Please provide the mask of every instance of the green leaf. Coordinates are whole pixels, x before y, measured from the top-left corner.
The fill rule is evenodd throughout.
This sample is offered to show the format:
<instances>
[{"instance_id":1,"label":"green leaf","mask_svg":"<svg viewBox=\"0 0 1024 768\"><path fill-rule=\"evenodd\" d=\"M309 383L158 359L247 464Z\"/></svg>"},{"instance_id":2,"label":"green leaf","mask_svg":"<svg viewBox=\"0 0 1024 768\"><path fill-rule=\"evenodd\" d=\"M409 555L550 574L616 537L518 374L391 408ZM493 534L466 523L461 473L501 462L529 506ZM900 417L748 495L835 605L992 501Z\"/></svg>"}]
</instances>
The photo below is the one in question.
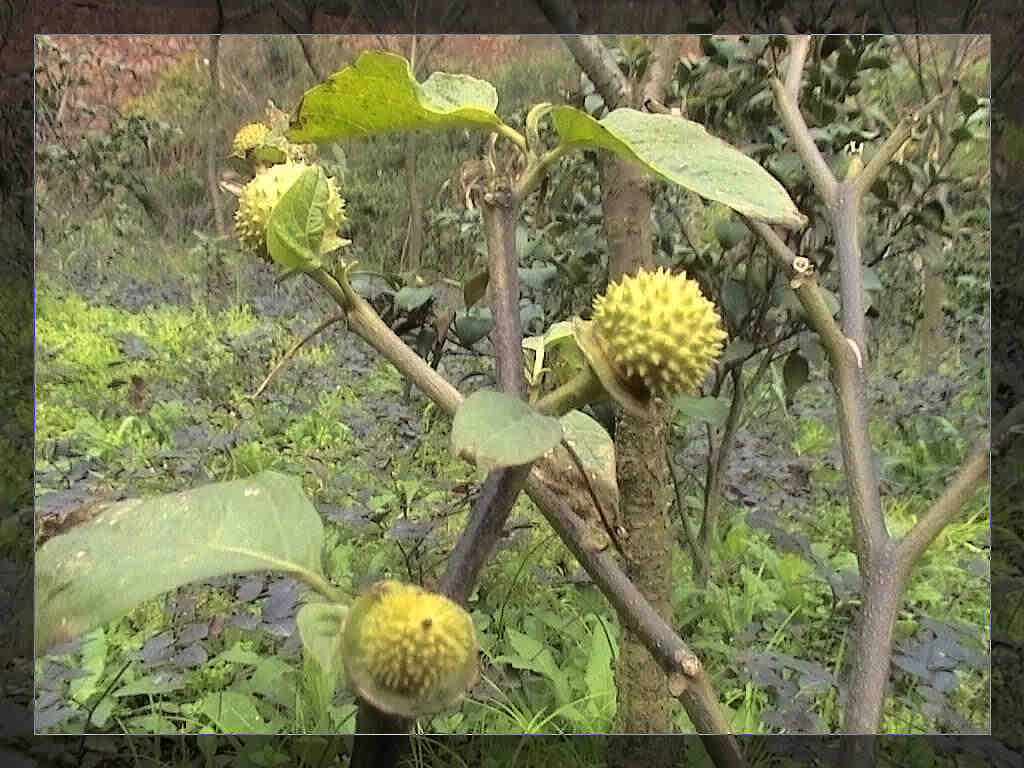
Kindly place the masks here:
<instances>
[{"instance_id":1,"label":"green leaf","mask_svg":"<svg viewBox=\"0 0 1024 768\"><path fill-rule=\"evenodd\" d=\"M198 711L212 721L221 733L261 733L266 731L266 725L257 708L256 703L252 696L229 690L207 694L198 703Z\"/></svg>"},{"instance_id":2,"label":"green leaf","mask_svg":"<svg viewBox=\"0 0 1024 768\"><path fill-rule=\"evenodd\" d=\"M463 285L463 294L464 304L467 309L471 308L477 301L485 295L487 286L489 281L489 271L483 270L466 279Z\"/></svg>"},{"instance_id":3,"label":"green leaf","mask_svg":"<svg viewBox=\"0 0 1024 768\"><path fill-rule=\"evenodd\" d=\"M744 224L731 218L719 220L716 224L714 230L716 238L723 249L728 250L740 243L749 230Z\"/></svg>"},{"instance_id":4,"label":"green leaf","mask_svg":"<svg viewBox=\"0 0 1024 768\"><path fill-rule=\"evenodd\" d=\"M516 657L498 657L495 662L501 660L517 668L530 670L547 678L553 685L556 701L559 706L567 705L571 698L569 685L566 675L557 665L550 650L536 639L514 629L510 628L506 630L509 643L515 652Z\"/></svg>"},{"instance_id":5,"label":"green leaf","mask_svg":"<svg viewBox=\"0 0 1024 768\"><path fill-rule=\"evenodd\" d=\"M407 312L411 312L421 307L429 301L433 297L434 293L433 287L429 285L423 286L412 286L408 285L403 287L395 294L394 301L395 308L401 311Z\"/></svg>"},{"instance_id":6,"label":"green leaf","mask_svg":"<svg viewBox=\"0 0 1024 768\"><path fill-rule=\"evenodd\" d=\"M755 349L754 345L748 340L740 338L735 338L729 344L724 351L721 362L725 364L748 357Z\"/></svg>"},{"instance_id":7,"label":"green leaf","mask_svg":"<svg viewBox=\"0 0 1024 768\"><path fill-rule=\"evenodd\" d=\"M602 621L595 616L595 626L591 635L591 645L584 677L588 695L599 697L591 706L592 711L605 711L609 704L614 705L616 698L616 691L614 681L614 674L611 666L613 654L610 639L602 628Z\"/></svg>"},{"instance_id":8,"label":"green leaf","mask_svg":"<svg viewBox=\"0 0 1024 768\"><path fill-rule=\"evenodd\" d=\"M540 305L531 302L521 304L520 311L520 319L521 329L530 332L536 327L543 327L544 315L543 309Z\"/></svg>"},{"instance_id":9,"label":"green leaf","mask_svg":"<svg viewBox=\"0 0 1024 768\"><path fill-rule=\"evenodd\" d=\"M486 336L491 330L494 324L489 308L484 307L456 315L454 326L455 333L461 343L467 347L471 346Z\"/></svg>"},{"instance_id":10,"label":"green leaf","mask_svg":"<svg viewBox=\"0 0 1024 768\"><path fill-rule=\"evenodd\" d=\"M542 373L544 368L546 358L550 360L553 356L548 354L562 343L569 341L579 357L580 363L582 365L582 356L575 344L573 328L571 321L561 321L551 325L543 335L526 337L523 340L522 345L525 350L532 351L534 355L532 363L532 381L536 382Z\"/></svg>"},{"instance_id":11,"label":"green leaf","mask_svg":"<svg viewBox=\"0 0 1024 768\"><path fill-rule=\"evenodd\" d=\"M730 405L714 397L699 397L688 395L678 395L673 399L672 403L677 413L683 414L693 421L706 422L715 427L725 426L729 413Z\"/></svg>"},{"instance_id":12,"label":"green leaf","mask_svg":"<svg viewBox=\"0 0 1024 768\"><path fill-rule=\"evenodd\" d=\"M303 493L298 479L268 471L247 478L146 499L135 499L111 505L88 523L47 541L36 554L36 590L37 646L40 652L119 617L143 601L182 585L231 573L269 569L321 576L320 556L324 529L319 515Z\"/></svg>"},{"instance_id":13,"label":"green leaf","mask_svg":"<svg viewBox=\"0 0 1024 768\"><path fill-rule=\"evenodd\" d=\"M69 694L73 699L84 703L98 691L98 685L103 673L106 664L107 654L107 643L105 633L101 628L89 633L84 640L81 649L81 667L88 674L72 679L69 684Z\"/></svg>"},{"instance_id":14,"label":"green leaf","mask_svg":"<svg viewBox=\"0 0 1024 768\"><path fill-rule=\"evenodd\" d=\"M559 443L562 437L562 427L558 419L542 415L514 396L489 390L480 390L472 394L460 405L453 420L452 435L454 449L457 454L477 463L483 469L522 465L530 463L541 457Z\"/></svg>"},{"instance_id":15,"label":"green leaf","mask_svg":"<svg viewBox=\"0 0 1024 768\"><path fill-rule=\"evenodd\" d=\"M184 687L184 682L176 679L164 669L143 677L119 688L112 693L112 697L118 697L144 695L157 695L167 693Z\"/></svg>"},{"instance_id":16,"label":"green leaf","mask_svg":"<svg viewBox=\"0 0 1024 768\"><path fill-rule=\"evenodd\" d=\"M519 278L522 284L534 291L540 291L544 289L546 285L558 275L558 271L556 267L552 265L544 265L528 268L519 267L518 272Z\"/></svg>"},{"instance_id":17,"label":"green leaf","mask_svg":"<svg viewBox=\"0 0 1024 768\"><path fill-rule=\"evenodd\" d=\"M366 51L354 63L330 76L327 81L305 92L285 136L292 142L307 143L400 132L465 127L495 131L503 122L496 116L497 92L490 83L465 75L434 73L421 85L414 78L408 61L399 55L381 51Z\"/></svg>"},{"instance_id":18,"label":"green leaf","mask_svg":"<svg viewBox=\"0 0 1024 768\"><path fill-rule=\"evenodd\" d=\"M868 265L863 268L863 290L868 291L879 291L883 289L883 285L879 276L876 270Z\"/></svg>"},{"instance_id":19,"label":"green leaf","mask_svg":"<svg viewBox=\"0 0 1024 768\"><path fill-rule=\"evenodd\" d=\"M783 380L787 404L792 402L794 395L807 381L809 377L809 363L798 350L794 350L787 357L783 367Z\"/></svg>"},{"instance_id":20,"label":"green leaf","mask_svg":"<svg viewBox=\"0 0 1024 768\"><path fill-rule=\"evenodd\" d=\"M295 706L298 671L295 667L274 656L262 658L248 678L236 682L232 687L239 692L254 694L287 710L293 710Z\"/></svg>"},{"instance_id":21,"label":"green leaf","mask_svg":"<svg viewBox=\"0 0 1024 768\"><path fill-rule=\"evenodd\" d=\"M277 146L270 144L264 144L251 150L249 156L253 162L263 165L272 165L286 162L287 156L284 150Z\"/></svg>"},{"instance_id":22,"label":"green leaf","mask_svg":"<svg viewBox=\"0 0 1024 768\"><path fill-rule=\"evenodd\" d=\"M282 197L271 213L267 226L267 248L274 262L288 270L308 272L321 267L320 250L326 233L327 219L326 211L329 198L329 189L326 175L320 167L310 167L295 182Z\"/></svg>"},{"instance_id":23,"label":"green leaf","mask_svg":"<svg viewBox=\"0 0 1024 768\"><path fill-rule=\"evenodd\" d=\"M722 303L731 326L740 326L743 319L750 311L750 302L745 282L735 279L728 279L724 285L722 291Z\"/></svg>"},{"instance_id":24,"label":"green leaf","mask_svg":"<svg viewBox=\"0 0 1024 768\"><path fill-rule=\"evenodd\" d=\"M563 141L575 147L600 147L639 163L651 174L691 190L707 199L718 201L749 217L793 228L803 227L807 222L780 183L755 161L724 141L709 134L700 124L672 115L646 113L627 108L616 109L599 121L574 107L564 105L552 109L553 122Z\"/></svg>"},{"instance_id":25,"label":"green leaf","mask_svg":"<svg viewBox=\"0 0 1024 768\"><path fill-rule=\"evenodd\" d=\"M301 606L296 619L305 653L316 664L322 677L322 685L328 699L332 697L336 686L341 681L343 672L342 643L344 623L348 613L348 606L325 602L312 602Z\"/></svg>"}]
</instances>

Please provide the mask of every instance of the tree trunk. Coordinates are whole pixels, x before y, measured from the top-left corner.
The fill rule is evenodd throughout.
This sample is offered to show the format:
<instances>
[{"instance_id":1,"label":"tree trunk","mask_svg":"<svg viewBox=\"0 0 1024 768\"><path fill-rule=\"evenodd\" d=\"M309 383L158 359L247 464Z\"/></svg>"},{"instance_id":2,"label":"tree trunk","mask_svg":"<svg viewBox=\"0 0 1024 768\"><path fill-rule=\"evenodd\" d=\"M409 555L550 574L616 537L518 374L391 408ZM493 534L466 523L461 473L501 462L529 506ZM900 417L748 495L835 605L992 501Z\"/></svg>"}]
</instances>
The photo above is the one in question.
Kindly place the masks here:
<instances>
[{"instance_id":1,"label":"tree trunk","mask_svg":"<svg viewBox=\"0 0 1024 768\"><path fill-rule=\"evenodd\" d=\"M616 426L617 477L620 495L620 523L627 533L622 542L626 574L662 616L670 617L671 539L666 517L667 471L665 451L667 426L662 410L650 420L641 420L619 411ZM601 159L604 224L609 249L609 282L653 264L650 225L651 205L647 177L641 170L609 154ZM619 694L616 731L630 733L667 733L673 730L666 677L660 666L632 633L627 631L622 638L616 670L616 681ZM639 741L627 740L610 742L609 765L668 765L667 739Z\"/></svg>"},{"instance_id":2,"label":"tree trunk","mask_svg":"<svg viewBox=\"0 0 1024 768\"><path fill-rule=\"evenodd\" d=\"M923 268L923 315L919 335L921 373L926 375L934 372L945 349L945 341L943 335L943 315L942 310L946 289L944 280L940 271L925 261Z\"/></svg>"}]
</instances>

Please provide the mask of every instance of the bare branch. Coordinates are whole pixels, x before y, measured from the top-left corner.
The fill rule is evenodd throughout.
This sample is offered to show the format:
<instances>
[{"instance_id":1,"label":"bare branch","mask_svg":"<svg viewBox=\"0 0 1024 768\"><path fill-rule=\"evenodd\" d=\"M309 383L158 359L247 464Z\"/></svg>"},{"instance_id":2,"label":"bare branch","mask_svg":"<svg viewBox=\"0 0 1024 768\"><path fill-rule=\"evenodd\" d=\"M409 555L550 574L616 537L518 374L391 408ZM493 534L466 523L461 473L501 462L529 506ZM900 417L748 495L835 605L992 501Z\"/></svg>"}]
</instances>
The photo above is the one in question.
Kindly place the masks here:
<instances>
[{"instance_id":1,"label":"bare branch","mask_svg":"<svg viewBox=\"0 0 1024 768\"><path fill-rule=\"evenodd\" d=\"M810 36L803 35L795 38L789 38L790 52L785 78L785 89L794 104L798 104L801 79L802 74L810 46Z\"/></svg>"},{"instance_id":2,"label":"bare branch","mask_svg":"<svg viewBox=\"0 0 1024 768\"><path fill-rule=\"evenodd\" d=\"M858 200L863 196L902 145L910 136L914 125L938 107L952 91L948 89L941 92L920 108L902 119L883 144L876 152L854 180L854 187L853 192Z\"/></svg>"},{"instance_id":3,"label":"bare branch","mask_svg":"<svg viewBox=\"0 0 1024 768\"><path fill-rule=\"evenodd\" d=\"M912 529L901 540L896 551L895 562L909 571L935 538L963 509L964 505L988 473L990 460L989 455L989 447L985 443L966 462L950 485Z\"/></svg>"},{"instance_id":4,"label":"bare branch","mask_svg":"<svg viewBox=\"0 0 1024 768\"><path fill-rule=\"evenodd\" d=\"M555 30L562 34L562 40L580 67L594 84L597 92L604 100L609 109L631 105L632 88L628 79L621 71L613 56L596 35L579 35L579 16L574 6L565 0L537 0L537 4Z\"/></svg>"},{"instance_id":5,"label":"bare branch","mask_svg":"<svg viewBox=\"0 0 1024 768\"><path fill-rule=\"evenodd\" d=\"M785 128L805 166L811 179L827 206L832 207L836 204L837 181L817 148L797 105L777 78L772 78L770 84L775 96L775 102Z\"/></svg>"},{"instance_id":6,"label":"bare branch","mask_svg":"<svg viewBox=\"0 0 1024 768\"><path fill-rule=\"evenodd\" d=\"M1011 436L1018 433L1017 429L1024 423L1024 403L1019 403L993 429L990 442L983 440L947 489L928 511L906 535L900 543L898 551L898 560L910 569L944 527L949 524L962 509L965 502L987 475L990 468L990 453L997 456Z\"/></svg>"}]
</instances>

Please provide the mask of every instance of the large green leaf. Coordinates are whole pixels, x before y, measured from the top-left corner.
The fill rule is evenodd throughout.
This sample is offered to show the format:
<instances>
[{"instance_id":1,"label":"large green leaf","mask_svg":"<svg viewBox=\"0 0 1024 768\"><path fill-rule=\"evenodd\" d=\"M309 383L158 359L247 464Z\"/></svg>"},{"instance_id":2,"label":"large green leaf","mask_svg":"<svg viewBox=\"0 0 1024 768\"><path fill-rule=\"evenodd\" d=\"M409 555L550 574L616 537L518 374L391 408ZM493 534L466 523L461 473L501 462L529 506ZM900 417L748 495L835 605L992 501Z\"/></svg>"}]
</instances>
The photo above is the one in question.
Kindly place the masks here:
<instances>
[{"instance_id":1,"label":"large green leaf","mask_svg":"<svg viewBox=\"0 0 1024 768\"><path fill-rule=\"evenodd\" d=\"M691 190L707 199L718 201L751 218L795 228L801 227L807 222L780 183L755 161L724 141L711 135L699 124L673 115L653 114L627 108L616 109L599 121L575 107L563 105L552 109L553 122L563 141L574 146L603 148L640 164L651 174Z\"/></svg>"},{"instance_id":2,"label":"large green leaf","mask_svg":"<svg viewBox=\"0 0 1024 768\"><path fill-rule=\"evenodd\" d=\"M39 550L36 557L37 647L42 652L129 612L138 603L185 584L231 573L269 569L320 575L323 531L320 517L302 491L299 480L273 472L265 472L251 477L146 499L135 499L111 505L88 523L48 540Z\"/></svg>"},{"instance_id":3,"label":"large green leaf","mask_svg":"<svg viewBox=\"0 0 1024 768\"><path fill-rule=\"evenodd\" d=\"M452 433L453 446L456 453L476 462L479 467L489 470L495 468L527 464L541 457L559 443L562 437L562 426L558 419L542 415L521 400L513 396L489 390L480 390L469 396L459 407L453 420Z\"/></svg>"},{"instance_id":4,"label":"large green leaf","mask_svg":"<svg viewBox=\"0 0 1024 768\"><path fill-rule=\"evenodd\" d=\"M492 131L502 124L496 114L497 94L492 84L469 76L435 72L422 85L416 81L407 60L396 54L379 51L366 51L354 63L330 76L326 81L305 92L286 133L288 140L298 143L325 142L339 139L408 131L461 127L473 127Z\"/></svg>"}]
</instances>

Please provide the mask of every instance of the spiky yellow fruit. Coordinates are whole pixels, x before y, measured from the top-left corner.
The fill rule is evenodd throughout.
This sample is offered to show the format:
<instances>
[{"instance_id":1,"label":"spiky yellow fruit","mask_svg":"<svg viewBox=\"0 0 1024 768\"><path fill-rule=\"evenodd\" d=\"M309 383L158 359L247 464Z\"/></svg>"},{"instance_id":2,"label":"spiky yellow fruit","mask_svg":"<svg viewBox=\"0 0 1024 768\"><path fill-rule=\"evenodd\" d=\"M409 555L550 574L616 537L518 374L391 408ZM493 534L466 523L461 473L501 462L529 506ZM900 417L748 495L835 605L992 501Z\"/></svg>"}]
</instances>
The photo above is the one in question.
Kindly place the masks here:
<instances>
[{"instance_id":1,"label":"spiky yellow fruit","mask_svg":"<svg viewBox=\"0 0 1024 768\"><path fill-rule=\"evenodd\" d=\"M232 155L242 158L245 158L247 152L263 145L270 134L270 130L267 125L262 122L251 122L242 126L236 134L232 142Z\"/></svg>"},{"instance_id":2,"label":"spiky yellow fruit","mask_svg":"<svg viewBox=\"0 0 1024 768\"><path fill-rule=\"evenodd\" d=\"M726 334L720 327L720 319L713 304L702 295L696 281L686 278L685 273L673 274L660 267L655 273L642 269L634 276L627 276L609 286L605 294L596 297L593 304L593 330L600 345L619 378L632 389L663 397L695 391L721 353Z\"/></svg>"},{"instance_id":3,"label":"spiky yellow fruit","mask_svg":"<svg viewBox=\"0 0 1024 768\"><path fill-rule=\"evenodd\" d=\"M289 162L272 166L259 174L241 189L238 208L235 214L235 234L246 249L261 255L266 255L266 229L272 212L283 196L306 170L313 166ZM328 176L329 199L326 210L327 226L326 246L336 247L346 242L337 237L336 232L341 223L345 221L344 204L334 180Z\"/></svg>"},{"instance_id":4,"label":"spiky yellow fruit","mask_svg":"<svg viewBox=\"0 0 1024 768\"><path fill-rule=\"evenodd\" d=\"M468 613L448 598L416 586L389 580L371 586L353 605L346 622L342 648L347 673L358 695L383 711L408 717L414 717L438 711L454 704L477 681L478 667L477 655L478 647L474 625Z\"/></svg>"}]
</instances>

